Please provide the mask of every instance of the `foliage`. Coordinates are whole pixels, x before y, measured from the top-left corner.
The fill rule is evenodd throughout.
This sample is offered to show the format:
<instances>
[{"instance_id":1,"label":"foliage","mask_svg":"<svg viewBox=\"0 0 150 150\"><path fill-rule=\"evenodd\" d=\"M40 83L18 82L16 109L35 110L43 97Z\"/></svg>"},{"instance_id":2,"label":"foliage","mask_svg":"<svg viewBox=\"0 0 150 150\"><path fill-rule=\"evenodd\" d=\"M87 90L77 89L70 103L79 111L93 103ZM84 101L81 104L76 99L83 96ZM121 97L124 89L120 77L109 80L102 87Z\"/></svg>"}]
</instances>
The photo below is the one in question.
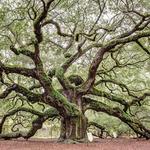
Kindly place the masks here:
<instances>
[{"instance_id":1,"label":"foliage","mask_svg":"<svg viewBox=\"0 0 150 150\"><path fill-rule=\"evenodd\" d=\"M90 128L89 124L92 122L91 126L97 126L92 131L104 130L104 127L110 136L115 131L118 135L131 133L149 139L150 137L150 120L149 114L150 108L149 100L150 94L149 90L150 82L149 78L150 64L150 52L149 48L150 42L150 15L149 10L150 6L148 0L49 0L16 0L15 2L11 0L0 0L0 86L1 92L0 97L3 101L0 102L1 111L0 138L6 139L23 137L29 138L35 135L37 130L41 129L43 124L48 121L57 118L60 122L54 123L56 130L60 130L60 140L72 139L74 141L82 141L86 136L86 131ZM9 121L11 122L9 127L5 130Z\"/></svg>"}]
</instances>

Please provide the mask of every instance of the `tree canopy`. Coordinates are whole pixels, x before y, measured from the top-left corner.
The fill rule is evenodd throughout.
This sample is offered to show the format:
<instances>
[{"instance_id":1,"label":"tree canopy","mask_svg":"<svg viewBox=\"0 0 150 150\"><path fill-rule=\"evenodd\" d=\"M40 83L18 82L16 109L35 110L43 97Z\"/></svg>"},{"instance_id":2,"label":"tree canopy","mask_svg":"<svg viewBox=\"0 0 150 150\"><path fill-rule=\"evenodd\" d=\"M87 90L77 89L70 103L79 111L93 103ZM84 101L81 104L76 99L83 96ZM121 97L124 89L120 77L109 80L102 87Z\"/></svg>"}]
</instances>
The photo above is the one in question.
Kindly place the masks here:
<instances>
[{"instance_id":1,"label":"tree canopy","mask_svg":"<svg viewBox=\"0 0 150 150\"><path fill-rule=\"evenodd\" d=\"M150 5L148 0L18 0L14 1L10 0L1 0L0 5L0 82L1 93L0 96L1 100L0 105L2 109L1 113L2 115L0 125L0 138L9 139L22 137L27 139L33 136L46 120L57 118L61 121L60 136L59 141L85 141L87 135L87 131L90 126L94 126L103 132L105 129L103 122L98 121L102 113L119 119L121 123L125 124L135 132L140 137L150 138L150 119L149 115L150 109L149 103L150 93L150 52L149 48L150 42ZM7 119L14 116L11 132L4 132L4 125ZM28 122L30 125L28 131L22 131L20 128L14 129L18 126L23 126ZM97 113L95 120L90 119L93 113ZM27 117L30 113L31 118Z\"/></svg>"}]
</instances>

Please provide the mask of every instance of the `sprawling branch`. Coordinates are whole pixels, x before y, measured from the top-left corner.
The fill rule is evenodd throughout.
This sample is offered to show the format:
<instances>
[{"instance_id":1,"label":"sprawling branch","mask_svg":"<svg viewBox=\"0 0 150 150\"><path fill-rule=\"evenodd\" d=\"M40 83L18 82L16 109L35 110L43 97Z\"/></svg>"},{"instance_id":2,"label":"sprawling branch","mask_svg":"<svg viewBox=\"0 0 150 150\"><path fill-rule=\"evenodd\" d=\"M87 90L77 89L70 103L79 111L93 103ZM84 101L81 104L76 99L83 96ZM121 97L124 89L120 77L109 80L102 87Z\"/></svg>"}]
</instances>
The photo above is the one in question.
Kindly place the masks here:
<instances>
[{"instance_id":1,"label":"sprawling branch","mask_svg":"<svg viewBox=\"0 0 150 150\"><path fill-rule=\"evenodd\" d=\"M17 55L23 54L24 55L29 57L33 59L34 57L34 53L26 49L21 49L19 50L14 47L15 46L10 46L10 50L12 51Z\"/></svg>"},{"instance_id":2,"label":"sprawling branch","mask_svg":"<svg viewBox=\"0 0 150 150\"><path fill-rule=\"evenodd\" d=\"M73 37L71 38L75 37L71 34L63 33L59 24L55 21L51 19L52 20L48 20L46 21L41 25L44 26L50 24L51 24L55 26L57 30L57 34L64 37Z\"/></svg>"},{"instance_id":3,"label":"sprawling branch","mask_svg":"<svg viewBox=\"0 0 150 150\"><path fill-rule=\"evenodd\" d=\"M128 108L136 104L141 104L139 103L147 98L145 97L149 97L150 95L150 93L145 93L141 96L137 96L132 94L130 96L134 99L130 100L131 101L125 99L121 97L115 96L111 94L104 91L99 90L95 88L94 88L87 93L89 94L100 97L104 97L111 101L116 102L124 106L124 111L127 111L127 109L130 109ZM129 93L130 95L130 92Z\"/></svg>"},{"instance_id":4,"label":"sprawling branch","mask_svg":"<svg viewBox=\"0 0 150 150\"><path fill-rule=\"evenodd\" d=\"M136 42L142 49L143 50L149 55L150 55L150 51L145 47L143 45L138 39Z\"/></svg>"},{"instance_id":5,"label":"sprawling branch","mask_svg":"<svg viewBox=\"0 0 150 150\"><path fill-rule=\"evenodd\" d=\"M35 69L34 71L34 69L22 68L22 67L8 66L4 65L0 60L0 70L1 72L5 72L6 74L13 73L14 73L26 76L27 77L32 77L36 79Z\"/></svg>"},{"instance_id":6,"label":"sprawling branch","mask_svg":"<svg viewBox=\"0 0 150 150\"><path fill-rule=\"evenodd\" d=\"M55 109L51 108L44 112L43 113L29 108L25 108L21 107L22 108L18 108L11 111L4 115L4 116L1 121L0 126L0 138L8 139L17 138L23 137L23 138L27 139L33 136L34 136L37 131L37 130L41 129L43 124L47 119L51 118L58 117L58 113ZM3 125L5 121L8 117L12 116L18 112L21 112L19 111L27 112L32 114L38 116L37 118L33 120L32 125L29 131L27 132L21 132L9 133L5 134L4 132L2 135L2 131Z\"/></svg>"},{"instance_id":7,"label":"sprawling branch","mask_svg":"<svg viewBox=\"0 0 150 150\"><path fill-rule=\"evenodd\" d=\"M123 92L127 92L129 96L136 98L138 98L135 94L131 93L130 89L127 87L128 86L120 82L114 80L108 79L104 80L106 79L102 80L98 80L100 81L96 82L95 86L96 86L102 83L111 83L117 85L121 88Z\"/></svg>"},{"instance_id":8,"label":"sprawling branch","mask_svg":"<svg viewBox=\"0 0 150 150\"><path fill-rule=\"evenodd\" d=\"M124 99L120 97L118 97L104 91L101 91L95 88L93 88L90 92L89 90L89 94L96 95L94 96L104 97L111 101L117 102L118 103L124 106L124 110L127 110L128 106L129 106L127 101Z\"/></svg>"},{"instance_id":9,"label":"sprawling branch","mask_svg":"<svg viewBox=\"0 0 150 150\"><path fill-rule=\"evenodd\" d=\"M102 44L98 43L94 43L89 45L83 49L82 50L81 52L77 52L68 59L66 61L62 66L62 67L64 70L65 71L76 61L87 52L91 50L93 49L91 48L99 48L103 46Z\"/></svg>"},{"instance_id":10,"label":"sprawling branch","mask_svg":"<svg viewBox=\"0 0 150 150\"><path fill-rule=\"evenodd\" d=\"M144 137L148 139L150 138L150 130L145 127L140 121L121 110L119 107L113 108L99 101L94 100L90 98L85 98L85 102L87 103L87 109L91 109L99 112L103 112L107 114L118 118L125 123L131 128L135 131L135 133L139 134Z\"/></svg>"},{"instance_id":11,"label":"sprawling branch","mask_svg":"<svg viewBox=\"0 0 150 150\"><path fill-rule=\"evenodd\" d=\"M39 94L36 94L32 92L24 87L21 86L17 84L12 84L14 85L9 85L9 87L7 87L5 91L1 94L0 95L0 99L4 99L5 98L13 91L16 91L14 92L19 93L26 97L28 101L35 103L35 102L39 102L43 101L43 95Z\"/></svg>"},{"instance_id":12,"label":"sprawling branch","mask_svg":"<svg viewBox=\"0 0 150 150\"><path fill-rule=\"evenodd\" d=\"M138 31L140 31L144 29L146 27L147 27L150 22L150 19L146 20L147 17L145 16L143 16L141 20L135 25L133 29L128 32L122 34L117 38L122 38L127 37Z\"/></svg>"},{"instance_id":13,"label":"sprawling branch","mask_svg":"<svg viewBox=\"0 0 150 150\"><path fill-rule=\"evenodd\" d=\"M83 94L87 92L93 85L95 81L95 78L97 70L99 66L103 59L104 54L114 48L118 45L121 44L125 44L130 42L134 42L141 38L145 37L149 37L150 35L150 31L148 30L142 32L138 32L134 35L129 36L124 38L111 40L109 43L108 43L97 52L91 64L89 71L88 77L86 81L83 85L82 88L83 86L82 92Z\"/></svg>"},{"instance_id":14,"label":"sprawling branch","mask_svg":"<svg viewBox=\"0 0 150 150\"><path fill-rule=\"evenodd\" d=\"M131 106L137 103L139 103L145 99L150 96L150 93L144 93L143 95L138 97L134 99L130 102L129 101L129 106Z\"/></svg>"}]
</instances>

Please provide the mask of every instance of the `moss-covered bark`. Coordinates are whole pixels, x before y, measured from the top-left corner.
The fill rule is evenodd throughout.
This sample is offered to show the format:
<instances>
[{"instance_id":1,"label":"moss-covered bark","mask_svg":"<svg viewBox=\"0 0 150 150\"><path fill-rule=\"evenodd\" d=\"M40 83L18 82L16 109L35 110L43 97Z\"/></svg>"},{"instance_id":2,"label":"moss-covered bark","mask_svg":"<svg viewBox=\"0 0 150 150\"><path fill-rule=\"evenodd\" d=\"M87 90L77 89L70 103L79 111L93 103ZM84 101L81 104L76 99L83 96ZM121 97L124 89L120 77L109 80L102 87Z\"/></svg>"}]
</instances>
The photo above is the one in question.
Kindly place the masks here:
<instances>
[{"instance_id":1,"label":"moss-covered bark","mask_svg":"<svg viewBox=\"0 0 150 150\"><path fill-rule=\"evenodd\" d=\"M87 139L86 133L87 127L87 119L83 114L79 116L74 118L62 118L61 123L61 132L60 136L59 141L64 142L68 141L69 142L85 142Z\"/></svg>"},{"instance_id":2,"label":"moss-covered bark","mask_svg":"<svg viewBox=\"0 0 150 150\"><path fill-rule=\"evenodd\" d=\"M118 118L123 122L127 124L135 133L141 135L141 136L147 138L145 139L150 139L150 130L145 127L139 120L127 113L122 110L118 107L114 108L112 108L109 106L99 101L94 100L90 98L86 98L85 100L87 104L87 109L91 109L96 111L98 112L102 112L107 113L107 114Z\"/></svg>"}]
</instances>

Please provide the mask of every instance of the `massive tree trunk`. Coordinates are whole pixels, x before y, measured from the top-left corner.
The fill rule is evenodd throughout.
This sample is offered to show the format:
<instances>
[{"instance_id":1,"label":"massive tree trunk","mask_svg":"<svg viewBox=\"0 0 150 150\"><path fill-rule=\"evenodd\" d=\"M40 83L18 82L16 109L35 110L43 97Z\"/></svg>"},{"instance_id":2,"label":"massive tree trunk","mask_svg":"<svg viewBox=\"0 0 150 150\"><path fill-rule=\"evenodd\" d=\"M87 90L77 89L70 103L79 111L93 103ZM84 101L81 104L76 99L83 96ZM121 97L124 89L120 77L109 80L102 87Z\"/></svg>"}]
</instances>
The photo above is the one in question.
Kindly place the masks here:
<instances>
[{"instance_id":1,"label":"massive tree trunk","mask_svg":"<svg viewBox=\"0 0 150 150\"><path fill-rule=\"evenodd\" d=\"M87 129L87 118L83 115L85 114L81 114L80 116L72 118L62 118L61 121L61 129L59 141L64 142L85 142L87 139L86 131Z\"/></svg>"},{"instance_id":2,"label":"massive tree trunk","mask_svg":"<svg viewBox=\"0 0 150 150\"><path fill-rule=\"evenodd\" d=\"M61 120L61 131L59 141L70 141L79 142L83 142L87 140L86 129L87 131L87 119L84 114L83 106L81 98L77 98L75 94L69 94L71 95L67 95L68 100L69 99L73 99L72 100L71 102L77 105L80 112L80 114L78 116L74 117L62 117Z\"/></svg>"}]
</instances>

